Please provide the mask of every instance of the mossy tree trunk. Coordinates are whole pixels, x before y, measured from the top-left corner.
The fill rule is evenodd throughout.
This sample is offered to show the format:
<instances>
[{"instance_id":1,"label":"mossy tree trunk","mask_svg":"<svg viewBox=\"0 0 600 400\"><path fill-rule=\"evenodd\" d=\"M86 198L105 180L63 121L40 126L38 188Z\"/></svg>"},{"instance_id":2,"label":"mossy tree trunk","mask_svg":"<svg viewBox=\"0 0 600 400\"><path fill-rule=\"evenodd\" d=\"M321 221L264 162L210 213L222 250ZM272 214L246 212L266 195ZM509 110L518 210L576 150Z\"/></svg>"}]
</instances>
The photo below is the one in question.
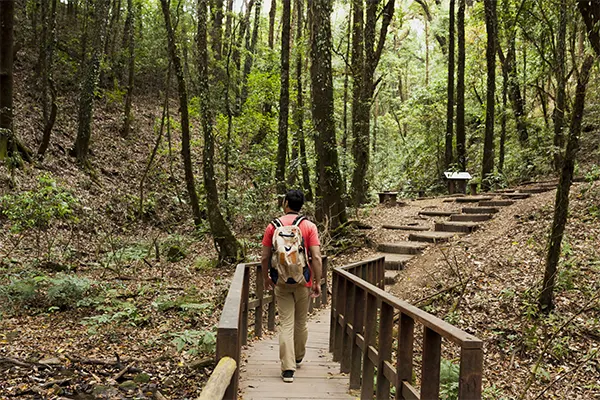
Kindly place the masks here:
<instances>
[{"instance_id":1,"label":"mossy tree trunk","mask_svg":"<svg viewBox=\"0 0 600 400\"><path fill-rule=\"evenodd\" d=\"M221 261L232 263L239 261L243 258L242 248L236 239L220 211L218 191L214 171L214 144L212 107L210 99L208 61L207 23L208 15L207 0L198 0L198 30L197 34L198 56L198 75L201 122L204 140L203 159L203 172L206 195L208 218L213 239Z\"/></svg>"},{"instance_id":2,"label":"mossy tree trunk","mask_svg":"<svg viewBox=\"0 0 600 400\"><path fill-rule=\"evenodd\" d=\"M190 140L190 127L188 105L188 97L185 79L175 39L175 33L172 26L168 0L160 0L166 28L169 53L173 68L177 79L179 96L182 137L182 150L181 150L184 166L185 180L196 227L202 222L202 214L200 210L198 198L196 190L191 157Z\"/></svg>"},{"instance_id":3,"label":"mossy tree trunk","mask_svg":"<svg viewBox=\"0 0 600 400\"><path fill-rule=\"evenodd\" d=\"M493 171L494 163L494 139L495 117L496 67L496 48L497 26L497 18L496 14L497 4L497 0L484 0L487 40L486 52L487 68L487 83L486 106L486 115L484 144L482 166L482 189L487 192L490 188L490 183L488 177Z\"/></svg>"},{"instance_id":4,"label":"mossy tree trunk","mask_svg":"<svg viewBox=\"0 0 600 400\"><path fill-rule=\"evenodd\" d=\"M277 191L279 195L285 194L286 188L286 181L285 181L288 146L289 95L289 76L290 42L291 20L291 0L282 0L283 4L281 54L280 86L279 109L278 134L278 143L276 177Z\"/></svg>"},{"instance_id":5,"label":"mossy tree trunk","mask_svg":"<svg viewBox=\"0 0 600 400\"><path fill-rule=\"evenodd\" d=\"M456 127L456 154L458 166L461 171L465 171L467 162L466 155L466 138L465 115L465 9L466 7L465 0L458 0L457 31L458 51L457 72Z\"/></svg>"},{"instance_id":6,"label":"mossy tree trunk","mask_svg":"<svg viewBox=\"0 0 600 400\"><path fill-rule=\"evenodd\" d=\"M332 10L331 0L312 0L310 4L311 22L311 80L312 116L316 132L317 172L318 178L317 213L321 221L328 221L332 229L334 229L347 221L342 179L339 168L335 128L333 94L332 67L331 61L332 43L330 18Z\"/></svg>"},{"instance_id":7,"label":"mossy tree trunk","mask_svg":"<svg viewBox=\"0 0 600 400\"><path fill-rule=\"evenodd\" d=\"M133 4L133 0L127 0L127 15L125 23L125 33L124 35L126 39L128 51L128 80L125 101L124 119L122 128L121 129L121 136L125 138L129 136L133 118L131 113L134 85L135 63L135 17Z\"/></svg>"},{"instance_id":8,"label":"mossy tree trunk","mask_svg":"<svg viewBox=\"0 0 600 400\"><path fill-rule=\"evenodd\" d=\"M450 0L449 7L449 18L448 61L447 95L447 110L446 121L445 144L445 168L448 169L454 161L453 156L454 119L454 109L455 63L455 0Z\"/></svg>"},{"instance_id":9,"label":"mossy tree trunk","mask_svg":"<svg viewBox=\"0 0 600 400\"><path fill-rule=\"evenodd\" d=\"M74 145L73 152L79 162L85 166L89 165L88 159L91 134L94 103L97 88L100 75L100 66L103 53L103 46L105 38L107 22L107 18L109 2L104 0L95 0L93 4L93 30L90 35L91 37L91 56L87 58L84 51L82 62L82 79L79 103L77 136Z\"/></svg>"},{"instance_id":10,"label":"mossy tree trunk","mask_svg":"<svg viewBox=\"0 0 600 400\"><path fill-rule=\"evenodd\" d=\"M561 0L559 14L559 26L556 40L555 63L554 67L556 79L556 85L555 106L553 114L554 130L554 166L556 173L560 170L562 162L562 154L564 146L564 125L566 101L566 78L565 74L566 60L566 43L567 21L567 0Z\"/></svg>"},{"instance_id":11,"label":"mossy tree trunk","mask_svg":"<svg viewBox=\"0 0 600 400\"><path fill-rule=\"evenodd\" d=\"M540 311L548 313L553 307L553 296L558 264L560 257L562 240L568 216L569 200L569 194L572 183L576 158L579 147L579 140L585 103L586 89L591 69L595 58L589 55L585 60L580 72L577 84L567 147L563 161L560 179L556 195L554 215L549 241L543 285L539 300Z\"/></svg>"}]
</instances>

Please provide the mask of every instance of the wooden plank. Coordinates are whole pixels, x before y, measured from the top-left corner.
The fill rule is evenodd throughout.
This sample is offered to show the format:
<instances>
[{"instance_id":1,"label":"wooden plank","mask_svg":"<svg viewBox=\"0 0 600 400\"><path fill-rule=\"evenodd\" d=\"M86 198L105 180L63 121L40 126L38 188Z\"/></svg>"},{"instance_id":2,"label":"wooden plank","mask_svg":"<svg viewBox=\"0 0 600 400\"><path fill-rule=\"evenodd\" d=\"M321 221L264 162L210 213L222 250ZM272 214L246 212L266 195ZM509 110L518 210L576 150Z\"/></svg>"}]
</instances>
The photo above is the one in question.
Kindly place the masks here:
<instances>
[{"instance_id":1,"label":"wooden plank","mask_svg":"<svg viewBox=\"0 0 600 400\"><path fill-rule=\"evenodd\" d=\"M361 348L357 343L357 337L363 334L364 330L365 309L366 305L365 291L361 288L353 284L354 292L354 314L352 339L352 348L350 378L350 389L359 389L361 383L362 361L362 352Z\"/></svg>"},{"instance_id":2,"label":"wooden plank","mask_svg":"<svg viewBox=\"0 0 600 400\"><path fill-rule=\"evenodd\" d=\"M250 275L251 267L247 266L244 270L243 284L242 289L242 312L240 318L240 334L241 344L243 345L247 344L248 334L248 317L249 311L248 307L249 297Z\"/></svg>"},{"instance_id":3,"label":"wooden plank","mask_svg":"<svg viewBox=\"0 0 600 400\"><path fill-rule=\"evenodd\" d=\"M422 380L420 397L423 399L439 399L440 383L440 370L441 348L441 337L438 333L426 327L424 328L423 349L422 376Z\"/></svg>"},{"instance_id":4,"label":"wooden plank","mask_svg":"<svg viewBox=\"0 0 600 400\"><path fill-rule=\"evenodd\" d=\"M353 310L355 291L356 286L352 284L352 282L345 280L345 289L346 299L345 303L351 306L347 306L345 314L346 327L343 331L342 348L342 356L340 366L340 372L345 373L350 373L352 358L352 340L353 324L352 329L348 329L353 322L354 318L354 308Z\"/></svg>"},{"instance_id":5,"label":"wooden plank","mask_svg":"<svg viewBox=\"0 0 600 400\"><path fill-rule=\"evenodd\" d=\"M377 388L376 398L379 400L389 400L390 396L390 380L385 375L384 370L385 362L391 361L392 351L393 322L394 316L394 308L387 303L382 303L381 307L379 333L379 341L377 371L378 371Z\"/></svg>"},{"instance_id":6,"label":"wooden plank","mask_svg":"<svg viewBox=\"0 0 600 400\"><path fill-rule=\"evenodd\" d=\"M258 300L257 308L255 308L255 327L254 332L255 336L259 338L262 337L263 331L263 308L264 300L263 296L264 292L264 283L262 273L262 265L256 265L256 296Z\"/></svg>"},{"instance_id":7,"label":"wooden plank","mask_svg":"<svg viewBox=\"0 0 600 400\"><path fill-rule=\"evenodd\" d=\"M335 343L333 355L335 361L341 361L343 354L343 339L345 335L345 322L346 296L346 280L342 276L338 281L336 297L337 297L336 305L337 317L337 324L335 332Z\"/></svg>"},{"instance_id":8,"label":"wooden plank","mask_svg":"<svg viewBox=\"0 0 600 400\"><path fill-rule=\"evenodd\" d=\"M396 386L396 400L402 399L400 395L404 396L402 390L400 390L405 382L412 382L413 366L414 336L414 320L405 314L401 314L400 319L398 333L398 346L396 371L397 375Z\"/></svg>"},{"instance_id":9,"label":"wooden plank","mask_svg":"<svg viewBox=\"0 0 600 400\"><path fill-rule=\"evenodd\" d=\"M361 399L365 400L373 398L374 386L374 373L375 365L369 356L368 352L370 346L375 344L375 336L377 321L377 297L371 293L367 293L365 325L366 329L364 335L365 346L366 351L363 351L363 373L361 389Z\"/></svg>"},{"instance_id":10,"label":"wooden plank","mask_svg":"<svg viewBox=\"0 0 600 400\"><path fill-rule=\"evenodd\" d=\"M461 349L459 389L459 399L481 399L482 384L483 349Z\"/></svg>"},{"instance_id":11,"label":"wooden plank","mask_svg":"<svg viewBox=\"0 0 600 400\"><path fill-rule=\"evenodd\" d=\"M420 398L418 392L413 386L406 382L402 382L402 387L401 391L399 391L402 397L400 397L401 399L406 400L420 400Z\"/></svg>"}]
</instances>

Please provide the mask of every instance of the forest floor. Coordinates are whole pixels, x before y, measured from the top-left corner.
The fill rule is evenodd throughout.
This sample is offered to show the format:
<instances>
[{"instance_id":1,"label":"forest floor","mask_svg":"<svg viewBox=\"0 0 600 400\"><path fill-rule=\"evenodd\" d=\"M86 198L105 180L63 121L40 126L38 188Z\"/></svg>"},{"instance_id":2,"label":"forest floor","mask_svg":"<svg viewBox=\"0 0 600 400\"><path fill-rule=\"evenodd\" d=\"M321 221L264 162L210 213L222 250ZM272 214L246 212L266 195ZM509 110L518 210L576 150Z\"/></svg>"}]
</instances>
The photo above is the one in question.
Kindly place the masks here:
<instances>
[{"instance_id":1,"label":"forest floor","mask_svg":"<svg viewBox=\"0 0 600 400\"><path fill-rule=\"evenodd\" d=\"M412 259L400 274L396 285L386 288L393 294L484 340L484 397L491 399L600 399L600 248L600 181L574 184L571 193L570 217L566 230L555 295L556 307L548 317L540 316L537 309L537 299L543 278L548 233L552 222L555 191L538 194L501 209L492 220L483 223L478 231L426 249L423 254ZM378 243L406 240L409 232L381 229L382 224L415 224L432 226L435 220L445 219L418 216L420 210L431 208L456 212L461 205L439 199L406 202L404 207L375 207L360 219L374 227L365 233L371 242ZM342 263L368 258L376 254L375 249L362 249L337 261ZM448 359L456 355L456 350L448 352Z\"/></svg>"}]
</instances>

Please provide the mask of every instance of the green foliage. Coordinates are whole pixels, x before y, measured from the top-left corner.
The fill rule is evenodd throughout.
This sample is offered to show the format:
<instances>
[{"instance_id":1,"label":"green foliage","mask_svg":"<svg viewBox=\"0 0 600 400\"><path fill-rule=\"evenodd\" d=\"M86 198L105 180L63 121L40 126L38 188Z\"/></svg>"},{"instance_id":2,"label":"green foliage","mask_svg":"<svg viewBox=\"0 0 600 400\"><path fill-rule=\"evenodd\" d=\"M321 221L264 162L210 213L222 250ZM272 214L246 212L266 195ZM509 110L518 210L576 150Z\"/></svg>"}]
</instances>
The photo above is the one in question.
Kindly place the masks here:
<instances>
[{"instance_id":1,"label":"green foliage","mask_svg":"<svg viewBox=\"0 0 600 400\"><path fill-rule=\"evenodd\" d=\"M206 330L184 330L186 331L171 334L172 338L172 342L176 347L177 351L182 352L185 348L185 353L190 355L205 354L213 354L216 350L216 335L214 332Z\"/></svg>"},{"instance_id":2,"label":"green foliage","mask_svg":"<svg viewBox=\"0 0 600 400\"><path fill-rule=\"evenodd\" d=\"M440 365L440 398L444 400L458 400L458 391L460 371L460 366L454 363L450 360L442 359Z\"/></svg>"},{"instance_id":3,"label":"green foliage","mask_svg":"<svg viewBox=\"0 0 600 400\"><path fill-rule=\"evenodd\" d=\"M81 322L83 325L88 326L88 333L92 335L97 334L100 327L106 325L122 322L126 322L133 326L140 326L144 324L148 321L148 317L142 315L135 304L116 300L112 300L108 304L96 306L97 311L104 311L104 313L99 315L84 318Z\"/></svg>"},{"instance_id":4,"label":"green foliage","mask_svg":"<svg viewBox=\"0 0 600 400\"><path fill-rule=\"evenodd\" d=\"M94 282L86 278L79 277L75 275L59 274L53 278L42 275L36 275L29 277L11 279L9 283L0 286L0 307L13 312L25 309L33 309L42 310L47 308L58 309L67 309L77 307L81 301L93 293Z\"/></svg>"},{"instance_id":5,"label":"green foliage","mask_svg":"<svg viewBox=\"0 0 600 400\"><path fill-rule=\"evenodd\" d=\"M218 260L217 259L213 259L203 256L199 256L194 260L194 264L193 265L195 270L205 273L210 271L217 266L218 262Z\"/></svg>"},{"instance_id":6,"label":"green foliage","mask_svg":"<svg viewBox=\"0 0 600 400\"><path fill-rule=\"evenodd\" d=\"M18 233L31 229L47 229L51 223L58 220L76 222L77 220L74 214L74 209L78 203L76 198L67 190L58 186L54 180L46 174L39 177L37 188L34 190L21 192L0 197L0 213L8 218L11 223L11 232Z\"/></svg>"},{"instance_id":7,"label":"green foliage","mask_svg":"<svg viewBox=\"0 0 600 400\"><path fill-rule=\"evenodd\" d=\"M177 262L183 260L187 255L187 248L190 244L189 240L180 235L174 234L176 235L170 235L161 245L161 253L166 257L169 262Z\"/></svg>"}]
</instances>

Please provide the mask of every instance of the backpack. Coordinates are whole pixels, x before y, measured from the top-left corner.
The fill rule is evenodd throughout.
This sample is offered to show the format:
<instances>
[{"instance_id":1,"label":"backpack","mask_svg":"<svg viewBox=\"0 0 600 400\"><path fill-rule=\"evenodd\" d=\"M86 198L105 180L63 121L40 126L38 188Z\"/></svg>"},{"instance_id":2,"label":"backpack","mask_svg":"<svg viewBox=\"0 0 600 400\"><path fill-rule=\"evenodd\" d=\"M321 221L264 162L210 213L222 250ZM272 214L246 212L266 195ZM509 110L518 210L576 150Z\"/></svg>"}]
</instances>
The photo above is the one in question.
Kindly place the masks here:
<instances>
[{"instance_id":1,"label":"backpack","mask_svg":"<svg viewBox=\"0 0 600 400\"><path fill-rule=\"evenodd\" d=\"M277 272L277 281L284 282L290 284L306 284L307 282L304 272L308 266L306 250L302 233L299 227L301 222L307 219L303 216L298 216L291 225L284 226L279 219L275 219L271 223L275 228L272 243L272 250L271 267Z\"/></svg>"}]
</instances>

